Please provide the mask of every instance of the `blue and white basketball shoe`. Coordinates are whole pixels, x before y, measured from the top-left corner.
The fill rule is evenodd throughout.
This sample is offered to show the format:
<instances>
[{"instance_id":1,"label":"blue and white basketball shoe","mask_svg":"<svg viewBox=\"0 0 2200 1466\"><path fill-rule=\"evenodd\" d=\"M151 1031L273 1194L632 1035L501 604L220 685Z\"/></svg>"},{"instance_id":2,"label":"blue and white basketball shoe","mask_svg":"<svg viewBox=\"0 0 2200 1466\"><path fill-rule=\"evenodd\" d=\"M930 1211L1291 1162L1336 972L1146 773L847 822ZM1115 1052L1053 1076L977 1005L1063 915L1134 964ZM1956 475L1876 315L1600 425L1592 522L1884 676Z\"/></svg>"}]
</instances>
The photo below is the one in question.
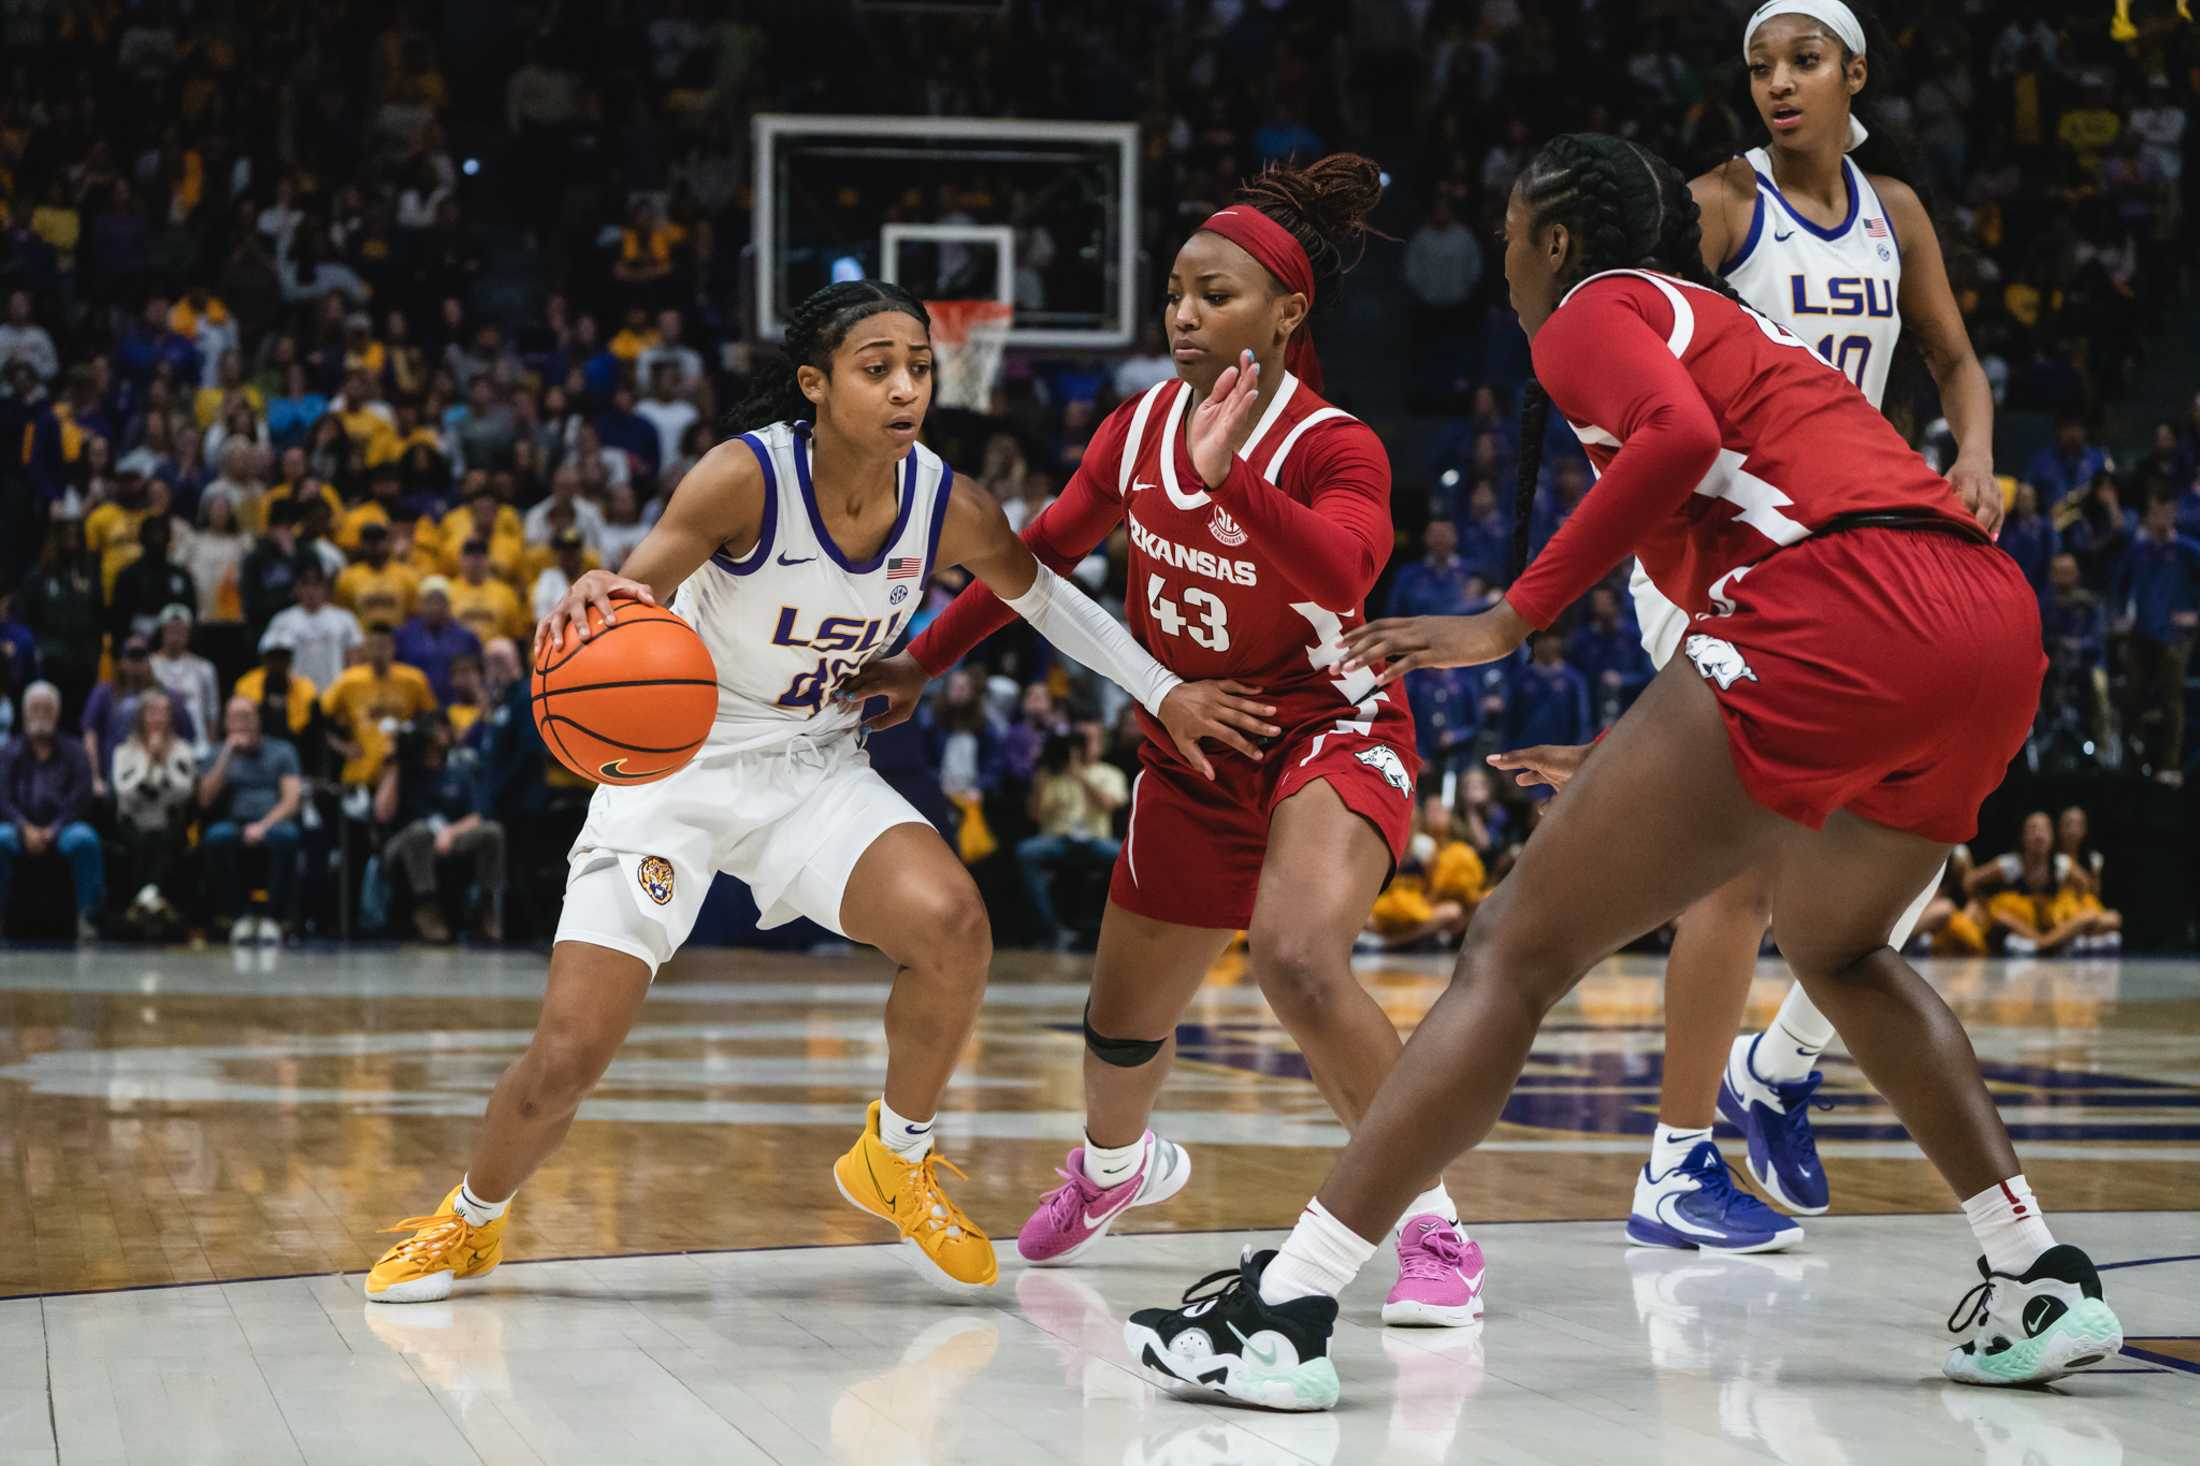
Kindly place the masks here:
<instances>
[{"instance_id":1,"label":"blue and white basketball shoe","mask_svg":"<svg viewBox=\"0 0 2200 1466\"><path fill-rule=\"evenodd\" d=\"M1830 1197L1809 1117L1823 1074L1815 1069L1804 1079L1783 1084L1762 1079L1752 1062L1758 1047L1770 1035L1739 1036L1732 1047L1717 1102L1720 1115L1741 1131L1747 1146L1745 1162L1756 1183L1786 1211L1813 1217L1827 1212Z\"/></svg>"},{"instance_id":2,"label":"blue and white basketball shoe","mask_svg":"<svg viewBox=\"0 0 2200 1466\"><path fill-rule=\"evenodd\" d=\"M1712 1140L1696 1143L1682 1163L1655 1177L1647 1164L1638 1175L1626 1236L1632 1245L1715 1252L1756 1253L1782 1250L1803 1239L1803 1227L1736 1187L1726 1164Z\"/></svg>"}]
</instances>

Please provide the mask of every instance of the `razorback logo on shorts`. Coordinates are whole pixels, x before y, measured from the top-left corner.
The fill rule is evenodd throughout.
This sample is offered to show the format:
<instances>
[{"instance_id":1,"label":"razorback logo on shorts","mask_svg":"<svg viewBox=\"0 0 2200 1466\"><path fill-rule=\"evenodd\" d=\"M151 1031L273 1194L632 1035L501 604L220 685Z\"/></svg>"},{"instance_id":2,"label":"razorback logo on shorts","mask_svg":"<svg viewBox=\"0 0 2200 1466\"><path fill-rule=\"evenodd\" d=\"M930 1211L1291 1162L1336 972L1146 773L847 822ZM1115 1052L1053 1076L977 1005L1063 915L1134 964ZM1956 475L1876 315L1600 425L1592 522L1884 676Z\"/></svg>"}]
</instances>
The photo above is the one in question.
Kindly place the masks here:
<instances>
[{"instance_id":1,"label":"razorback logo on shorts","mask_svg":"<svg viewBox=\"0 0 2200 1466\"><path fill-rule=\"evenodd\" d=\"M1737 648L1727 641L1704 634L1693 634L1685 640L1683 650L1703 677L1716 682L1721 690L1728 690L1739 680L1759 681L1757 677Z\"/></svg>"},{"instance_id":2,"label":"razorback logo on shorts","mask_svg":"<svg viewBox=\"0 0 2200 1466\"><path fill-rule=\"evenodd\" d=\"M642 858L637 869L637 876L640 886L653 902L661 906L667 905L673 897L675 882L674 866L667 858L652 855Z\"/></svg>"},{"instance_id":3,"label":"razorback logo on shorts","mask_svg":"<svg viewBox=\"0 0 2200 1466\"><path fill-rule=\"evenodd\" d=\"M1410 799L1413 791L1412 782L1398 754L1386 745L1376 745L1356 753L1355 758L1377 771L1384 780Z\"/></svg>"}]
</instances>

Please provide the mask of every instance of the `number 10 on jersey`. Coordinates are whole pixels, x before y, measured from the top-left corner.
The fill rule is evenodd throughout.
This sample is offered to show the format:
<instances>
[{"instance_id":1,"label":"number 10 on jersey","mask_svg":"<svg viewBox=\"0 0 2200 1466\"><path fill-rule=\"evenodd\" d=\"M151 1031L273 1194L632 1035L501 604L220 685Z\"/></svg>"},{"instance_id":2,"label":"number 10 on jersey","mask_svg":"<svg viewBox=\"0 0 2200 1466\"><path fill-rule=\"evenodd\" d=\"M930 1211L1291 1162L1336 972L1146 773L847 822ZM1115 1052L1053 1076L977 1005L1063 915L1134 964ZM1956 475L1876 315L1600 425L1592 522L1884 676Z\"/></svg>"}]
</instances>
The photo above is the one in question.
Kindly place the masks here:
<instances>
[{"instance_id":1,"label":"number 10 on jersey","mask_svg":"<svg viewBox=\"0 0 2200 1466\"><path fill-rule=\"evenodd\" d=\"M1188 635L1195 644L1210 651L1224 652L1231 646L1227 623L1227 606L1218 596L1201 587L1187 588L1183 594L1183 604L1200 618L1193 622L1175 601L1166 596L1164 578L1157 572L1148 576L1147 611L1163 634L1170 636Z\"/></svg>"}]
</instances>

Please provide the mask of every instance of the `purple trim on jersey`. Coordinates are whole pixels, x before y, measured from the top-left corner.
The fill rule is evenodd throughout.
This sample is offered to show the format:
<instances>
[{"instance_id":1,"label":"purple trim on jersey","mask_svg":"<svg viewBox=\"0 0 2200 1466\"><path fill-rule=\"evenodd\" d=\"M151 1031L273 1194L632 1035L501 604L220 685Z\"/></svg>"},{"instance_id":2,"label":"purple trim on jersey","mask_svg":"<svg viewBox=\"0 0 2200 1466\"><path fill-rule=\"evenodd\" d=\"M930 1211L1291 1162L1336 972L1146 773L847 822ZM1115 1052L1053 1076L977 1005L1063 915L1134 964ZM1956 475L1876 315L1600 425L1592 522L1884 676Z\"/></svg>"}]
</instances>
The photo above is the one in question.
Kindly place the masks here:
<instances>
[{"instance_id":1,"label":"purple trim on jersey","mask_svg":"<svg viewBox=\"0 0 2200 1466\"><path fill-rule=\"evenodd\" d=\"M735 576L746 576L761 568L771 554L775 542L779 499L775 468L770 453L753 434L745 433L738 437L754 454L763 473L766 492L758 542L748 554L737 561L720 549L710 555L710 562Z\"/></svg>"},{"instance_id":2,"label":"purple trim on jersey","mask_svg":"<svg viewBox=\"0 0 2200 1466\"><path fill-rule=\"evenodd\" d=\"M928 583L937 563L938 551L954 477L952 467L943 461L940 481L935 490L935 499L929 527L923 575L918 582L920 590Z\"/></svg>"},{"instance_id":3,"label":"purple trim on jersey","mask_svg":"<svg viewBox=\"0 0 2200 1466\"><path fill-rule=\"evenodd\" d=\"M1754 194L1752 218L1748 232L1739 249L1720 265L1719 272L1722 278L1737 269L1748 260L1758 243L1763 231L1765 212L1764 192L1761 187Z\"/></svg>"},{"instance_id":4,"label":"purple trim on jersey","mask_svg":"<svg viewBox=\"0 0 2200 1466\"><path fill-rule=\"evenodd\" d=\"M865 575L877 571L883 564L888 553L899 541L907 525L914 503L914 488L918 462L916 449L912 448L904 460L905 469L897 517L875 556L862 563L851 562L832 539L817 503L810 474L808 442L812 426L804 420L791 424L796 441L792 453L803 501L820 546L833 561L850 574Z\"/></svg>"},{"instance_id":5,"label":"purple trim on jersey","mask_svg":"<svg viewBox=\"0 0 2200 1466\"><path fill-rule=\"evenodd\" d=\"M1898 229L1890 211L1886 208L1883 197L1879 197L1877 201L1880 209L1880 216L1887 229L1898 259L1903 252Z\"/></svg>"},{"instance_id":6,"label":"purple trim on jersey","mask_svg":"<svg viewBox=\"0 0 2200 1466\"><path fill-rule=\"evenodd\" d=\"M1761 191L1768 190L1797 224L1823 240L1834 242L1844 237L1855 224L1860 213L1861 191L1853 162L1843 159L1843 177L1849 200L1846 216L1838 226L1830 229L1818 225L1802 215L1780 192L1769 176L1761 172L1757 174Z\"/></svg>"}]
</instances>

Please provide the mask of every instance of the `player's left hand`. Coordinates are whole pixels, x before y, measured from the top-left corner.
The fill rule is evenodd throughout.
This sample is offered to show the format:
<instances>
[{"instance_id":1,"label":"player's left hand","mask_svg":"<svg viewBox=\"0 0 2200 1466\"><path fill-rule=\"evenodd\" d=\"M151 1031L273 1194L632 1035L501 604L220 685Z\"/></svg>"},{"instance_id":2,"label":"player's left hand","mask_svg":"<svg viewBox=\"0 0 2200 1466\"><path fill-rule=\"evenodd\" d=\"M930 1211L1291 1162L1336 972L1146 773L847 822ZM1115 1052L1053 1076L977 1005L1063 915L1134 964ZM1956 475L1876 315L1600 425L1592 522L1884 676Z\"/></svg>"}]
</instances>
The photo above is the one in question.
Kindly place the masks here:
<instances>
[{"instance_id":1,"label":"player's left hand","mask_svg":"<svg viewBox=\"0 0 2200 1466\"><path fill-rule=\"evenodd\" d=\"M2005 514L2005 506L2000 485L1991 468L1959 459L1947 474L1948 481L1965 507L1989 535L1997 539Z\"/></svg>"},{"instance_id":2,"label":"player's left hand","mask_svg":"<svg viewBox=\"0 0 2200 1466\"><path fill-rule=\"evenodd\" d=\"M1385 686L1415 669L1481 665L1504 658L1518 648L1533 628L1502 598L1491 610L1469 616L1430 616L1380 619L1347 632L1341 640L1347 654L1339 669L1346 672L1386 662L1375 684Z\"/></svg>"},{"instance_id":3,"label":"player's left hand","mask_svg":"<svg viewBox=\"0 0 2200 1466\"><path fill-rule=\"evenodd\" d=\"M1214 779L1213 767L1199 746L1206 737L1257 762L1263 755L1251 738L1274 738L1283 730L1267 720L1277 711L1272 704L1255 700L1260 690L1231 679L1179 684L1165 696L1157 715L1182 757L1204 778Z\"/></svg>"},{"instance_id":4,"label":"player's left hand","mask_svg":"<svg viewBox=\"0 0 2200 1466\"><path fill-rule=\"evenodd\" d=\"M1242 352L1238 362L1222 371L1204 401L1192 411L1185 431L1186 445L1196 471L1210 488L1218 488L1229 475L1236 453L1250 434L1257 398L1259 366L1250 350Z\"/></svg>"}]
</instances>

